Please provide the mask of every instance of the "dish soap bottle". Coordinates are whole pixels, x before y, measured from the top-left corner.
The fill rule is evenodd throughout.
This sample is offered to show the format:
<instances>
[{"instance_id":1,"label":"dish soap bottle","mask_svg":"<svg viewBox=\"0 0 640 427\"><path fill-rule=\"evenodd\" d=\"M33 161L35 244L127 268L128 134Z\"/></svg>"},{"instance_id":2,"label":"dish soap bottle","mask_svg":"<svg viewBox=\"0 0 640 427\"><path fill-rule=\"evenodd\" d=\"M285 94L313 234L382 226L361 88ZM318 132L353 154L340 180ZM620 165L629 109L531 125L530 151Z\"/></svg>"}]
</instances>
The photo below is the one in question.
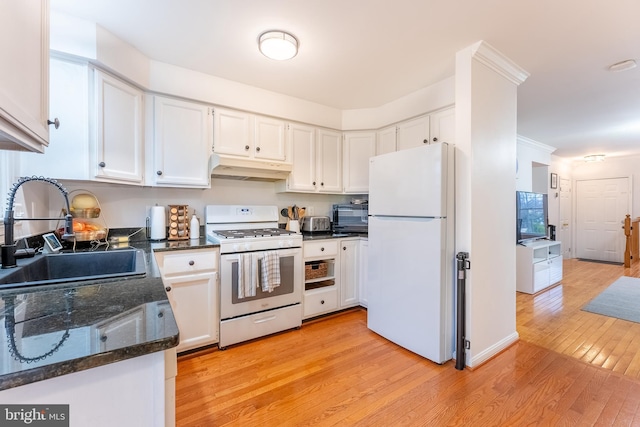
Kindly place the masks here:
<instances>
[{"instance_id":1,"label":"dish soap bottle","mask_svg":"<svg viewBox=\"0 0 640 427\"><path fill-rule=\"evenodd\" d=\"M195 209L194 212L190 222L190 238L193 239L199 239L200 235L199 236L200 227L198 219L196 216Z\"/></svg>"}]
</instances>

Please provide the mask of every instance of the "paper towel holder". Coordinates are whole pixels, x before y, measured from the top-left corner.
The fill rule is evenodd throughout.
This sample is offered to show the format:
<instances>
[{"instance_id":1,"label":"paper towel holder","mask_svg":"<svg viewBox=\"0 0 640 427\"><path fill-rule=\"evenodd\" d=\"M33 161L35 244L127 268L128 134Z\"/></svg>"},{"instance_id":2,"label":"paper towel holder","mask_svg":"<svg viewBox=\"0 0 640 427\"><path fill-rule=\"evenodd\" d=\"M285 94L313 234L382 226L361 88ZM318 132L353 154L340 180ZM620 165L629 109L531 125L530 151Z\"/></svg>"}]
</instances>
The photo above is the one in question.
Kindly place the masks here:
<instances>
[{"instance_id":1,"label":"paper towel holder","mask_svg":"<svg viewBox=\"0 0 640 427\"><path fill-rule=\"evenodd\" d=\"M156 241L166 239L166 212L164 206L160 206L156 205L151 207L149 211L149 215L146 219L146 229L147 239Z\"/></svg>"}]
</instances>

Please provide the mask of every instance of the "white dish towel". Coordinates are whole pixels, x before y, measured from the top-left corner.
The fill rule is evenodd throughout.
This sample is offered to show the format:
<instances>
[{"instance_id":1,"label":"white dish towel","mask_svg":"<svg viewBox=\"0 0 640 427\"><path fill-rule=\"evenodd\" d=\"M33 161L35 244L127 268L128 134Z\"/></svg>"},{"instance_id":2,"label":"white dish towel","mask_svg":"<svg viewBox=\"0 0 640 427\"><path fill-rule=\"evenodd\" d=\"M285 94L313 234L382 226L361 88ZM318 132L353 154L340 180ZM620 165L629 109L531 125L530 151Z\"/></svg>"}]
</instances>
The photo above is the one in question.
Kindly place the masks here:
<instances>
[{"instance_id":1,"label":"white dish towel","mask_svg":"<svg viewBox=\"0 0 640 427\"><path fill-rule=\"evenodd\" d=\"M256 295L257 283L257 276L255 272L257 261L255 257L250 254L238 254L238 298L241 299L247 297L251 297Z\"/></svg>"},{"instance_id":2,"label":"white dish towel","mask_svg":"<svg viewBox=\"0 0 640 427\"><path fill-rule=\"evenodd\" d=\"M262 292L273 292L274 289L280 285L281 281L279 256L277 251L267 251L262 254L261 272L262 286Z\"/></svg>"}]
</instances>

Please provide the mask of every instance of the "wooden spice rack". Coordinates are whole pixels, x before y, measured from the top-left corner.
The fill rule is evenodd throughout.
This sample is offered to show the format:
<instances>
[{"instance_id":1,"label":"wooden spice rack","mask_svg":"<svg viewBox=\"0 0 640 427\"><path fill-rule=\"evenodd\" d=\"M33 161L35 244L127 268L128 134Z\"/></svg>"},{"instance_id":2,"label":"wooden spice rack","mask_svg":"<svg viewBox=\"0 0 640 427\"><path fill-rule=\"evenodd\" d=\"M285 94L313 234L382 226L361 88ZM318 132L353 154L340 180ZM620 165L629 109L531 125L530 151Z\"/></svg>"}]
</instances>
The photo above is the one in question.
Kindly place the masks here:
<instances>
[{"instance_id":1,"label":"wooden spice rack","mask_svg":"<svg viewBox=\"0 0 640 427\"><path fill-rule=\"evenodd\" d=\"M189 239L189 230L188 205L169 205L169 233L168 240L182 240Z\"/></svg>"}]
</instances>

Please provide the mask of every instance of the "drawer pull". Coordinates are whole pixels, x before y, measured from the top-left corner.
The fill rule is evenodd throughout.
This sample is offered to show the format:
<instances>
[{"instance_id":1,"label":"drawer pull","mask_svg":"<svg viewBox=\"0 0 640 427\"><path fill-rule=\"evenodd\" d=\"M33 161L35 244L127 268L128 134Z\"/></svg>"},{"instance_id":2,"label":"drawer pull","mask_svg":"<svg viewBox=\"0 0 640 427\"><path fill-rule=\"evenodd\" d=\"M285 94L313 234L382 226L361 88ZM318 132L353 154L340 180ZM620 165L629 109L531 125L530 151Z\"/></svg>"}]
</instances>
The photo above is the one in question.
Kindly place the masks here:
<instances>
[{"instance_id":1,"label":"drawer pull","mask_svg":"<svg viewBox=\"0 0 640 427\"><path fill-rule=\"evenodd\" d=\"M326 249L323 247L322 246L320 250L323 251Z\"/></svg>"},{"instance_id":2,"label":"drawer pull","mask_svg":"<svg viewBox=\"0 0 640 427\"><path fill-rule=\"evenodd\" d=\"M320 303L323 304L326 302L323 300L321 300Z\"/></svg>"},{"instance_id":3,"label":"drawer pull","mask_svg":"<svg viewBox=\"0 0 640 427\"><path fill-rule=\"evenodd\" d=\"M269 317L257 320L254 321L254 324L264 323L269 321L277 319L276 318L276 316L271 316Z\"/></svg>"},{"instance_id":4,"label":"drawer pull","mask_svg":"<svg viewBox=\"0 0 640 427\"><path fill-rule=\"evenodd\" d=\"M165 288L166 292L170 292L172 288L169 286L168 286Z\"/></svg>"},{"instance_id":5,"label":"drawer pull","mask_svg":"<svg viewBox=\"0 0 640 427\"><path fill-rule=\"evenodd\" d=\"M105 342L106 342L108 338L107 335L103 335L100 337L100 341L104 343Z\"/></svg>"},{"instance_id":6,"label":"drawer pull","mask_svg":"<svg viewBox=\"0 0 640 427\"><path fill-rule=\"evenodd\" d=\"M189 263L190 266L192 266L196 263L192 260L190 260Z\"/></svg>"}]
</instances>

